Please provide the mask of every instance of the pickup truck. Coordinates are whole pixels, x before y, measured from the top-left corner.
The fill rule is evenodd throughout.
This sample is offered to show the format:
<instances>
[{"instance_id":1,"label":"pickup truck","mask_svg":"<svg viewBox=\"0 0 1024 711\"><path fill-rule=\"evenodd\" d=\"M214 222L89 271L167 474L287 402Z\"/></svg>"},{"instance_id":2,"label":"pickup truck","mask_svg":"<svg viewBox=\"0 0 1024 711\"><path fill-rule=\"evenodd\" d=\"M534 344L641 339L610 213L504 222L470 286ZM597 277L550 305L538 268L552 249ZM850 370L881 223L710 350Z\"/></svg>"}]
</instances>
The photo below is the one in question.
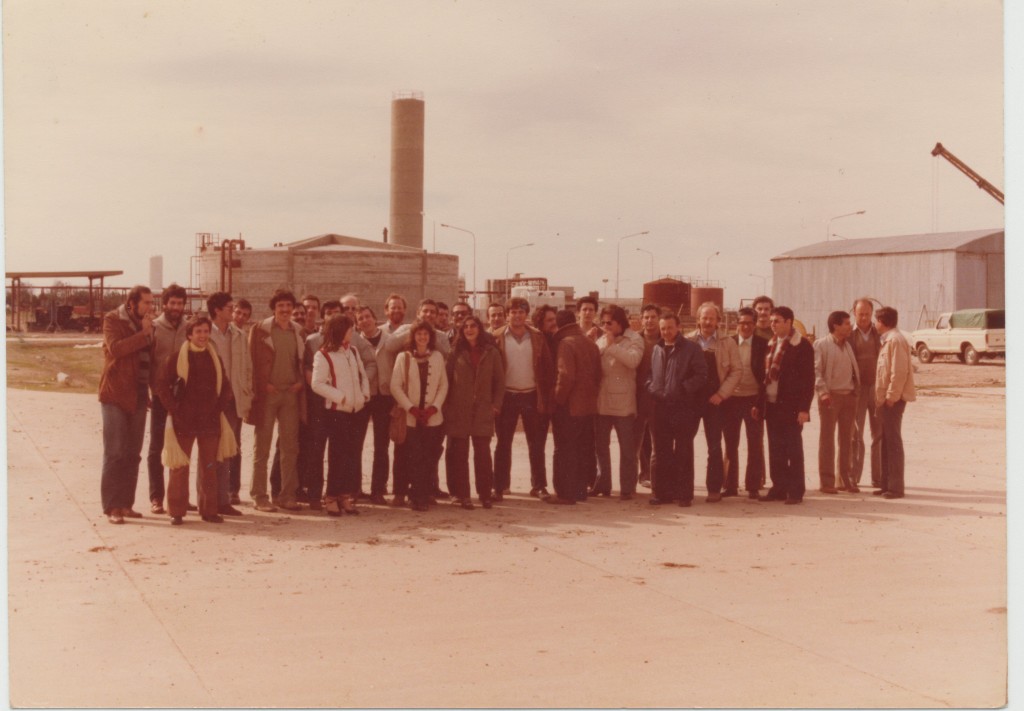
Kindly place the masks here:
<instances>
[{"instance_id":1,"label":"pickup truck","mask_svg":"<svg viewBox=\"0 0 1024 711\"><path fill-rule=\"evenodd\" d=\"M970 309L941 314L934 328L915 330L911 335L911 343L918 358L923 363L930 363L935 355L955 354L962 363L975 366L982 358L1005 357L1005 309Z\"/></svg>"}]
</instances>

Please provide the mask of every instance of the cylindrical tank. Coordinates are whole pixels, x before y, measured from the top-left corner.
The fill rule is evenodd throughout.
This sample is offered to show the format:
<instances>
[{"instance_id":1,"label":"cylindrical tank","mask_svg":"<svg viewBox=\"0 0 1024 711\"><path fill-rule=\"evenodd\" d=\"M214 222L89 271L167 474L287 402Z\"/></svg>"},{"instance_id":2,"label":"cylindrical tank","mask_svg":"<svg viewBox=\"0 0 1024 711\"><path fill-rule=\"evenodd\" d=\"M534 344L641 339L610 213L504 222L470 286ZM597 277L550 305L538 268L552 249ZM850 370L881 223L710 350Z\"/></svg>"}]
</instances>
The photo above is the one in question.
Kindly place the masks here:
<instances>
[{"instance_id":1,"label":"cylindrical tank","mask_svg":"<svg viewBox=\"0 0 1024 711\"><path fill-rule=\"evenodd\" d=\"M392 105L390 224L389 238L392 243L423 249L424 143L425 105L422 94L417 92L394 94Z\"/></svg>"},{"instance_id":2,"label":"cylindrical tank","mask_svg":"<svg viewBox=\"0 0 1024 711\"><path fill-rule=\"evenodd\" d=\"M699 306L707 302L711 302L715 304L724 312L724 289L719 287L693 287L690 292L690 315L696 316L698 312Z\"/></svg>"},{"instance_id":3,"label":"cylindrical tank","mask_svg":"<svg viewBox=\"0 0 1024 711\"><path fill-rule=\"evenodd\" d=\"M690 284L679 280L668 278L664 278L643 284L643 304L654 304L664 309L668 309L674 313L678 313L680 308L689 309L691 288Z\"/></svg>"}]
</instances>

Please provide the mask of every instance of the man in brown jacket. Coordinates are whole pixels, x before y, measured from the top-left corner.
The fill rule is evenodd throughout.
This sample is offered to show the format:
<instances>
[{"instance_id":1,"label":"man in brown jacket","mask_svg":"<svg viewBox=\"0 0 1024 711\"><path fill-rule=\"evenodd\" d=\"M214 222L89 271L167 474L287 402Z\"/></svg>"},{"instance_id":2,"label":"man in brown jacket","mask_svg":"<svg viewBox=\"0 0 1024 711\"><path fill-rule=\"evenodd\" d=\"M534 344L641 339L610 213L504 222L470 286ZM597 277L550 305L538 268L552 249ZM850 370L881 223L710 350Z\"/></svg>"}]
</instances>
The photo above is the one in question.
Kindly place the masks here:
<instances>
[{"instance_id":1,"label":"man in brown jacket","mask_svg":"<svg viewBox=\"0 0 1024 711\"><path fill-rule=\"evenodd\" d=\"M600 353L596 344L583 333L572 312L562 309L555 317L559 328L554 337L556 348L556 377L554 394L555 406L552 421L554 441L553 480L556 495L544 498L549 504L574 504L578 501L585 501L589 475L585 464L595 459L594 425L601 375Z\"/></svg>"},{"instance_id":2,"label":"man in brown jacket","mask_svg":"<svg viewBox=\"0 0 1024 711\"><path fill-rule=\"evenodd\" d=\"M150 348L153 336L152 293L148 287L137 285L129 291L125 304L106 314L103 320L103 342L104 364L99 387L103 432L103 457L101 481L101 496L104 513L112 524L124 524L124 517L141 518L133 508L145 428L150 376Z\"/></svg>"},{"instance_id":3,"label":"man in brown jacket","mask_svg":"<svg viewBox=\"0 0 1024 711\"><path fill-rule=\"evenodd\" d=\"M543 415L549 411L554 370L552 357L543 334L528 324L529 304L525 299L516 297L507 302L508 322L493 334L505 369L505 395L501 411L496 422L497 441L494 457L495 500L501 501L503 493L510 488L512 444L518 422L521 417L528 448L531 478L530 496L542 497L547 495L547 477L545 455L546 431Z\"/></svg>"},{"instance_id":4,"label":"man in brown jacket","mask_svg":"<svg viewBox=\"0 0 1024 711\"><path fill-rule=\"evenodd\" d=\"M276 506L293 511L302 508L296 501L298 440L299 421L306 419L305 383L302 367L304 345L299 324L294 323L291 318L295 303L295 296L287 290L277 290L269 302L274 314L253 327L249 335L249 347L253 364L253 400L247 422L255 426L255 437L252 480L250 494L256 510L268 512L276 510ZM273 506L267 494L268 462L276 420L281 454L281 491Z\"/></svg>"}]
</instances>

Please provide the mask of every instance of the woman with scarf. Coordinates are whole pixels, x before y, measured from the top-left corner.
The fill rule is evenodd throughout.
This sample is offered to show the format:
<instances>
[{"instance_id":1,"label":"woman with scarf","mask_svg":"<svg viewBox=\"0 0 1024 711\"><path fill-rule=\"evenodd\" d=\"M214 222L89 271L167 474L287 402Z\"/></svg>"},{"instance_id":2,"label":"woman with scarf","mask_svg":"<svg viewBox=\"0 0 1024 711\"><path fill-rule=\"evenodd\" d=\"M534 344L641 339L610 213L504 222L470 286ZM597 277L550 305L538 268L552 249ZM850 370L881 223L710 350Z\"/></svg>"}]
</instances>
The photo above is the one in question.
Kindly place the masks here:
<instances>
[{"instance_id":1,"label":"woman with scarf","mask_svg":"<svg viewBox=\"0 0 1024 711\"><path fill-rule=\"evenodd\" d=\"M469 465L469 447L471 438L474 452L475 489L483 507L490 509L494 475L491 454L491 441L495 433L495 418L501 408L505 389L505 367L492 335L485 330L480 319L469 315L457 329L455 343L447 364L449 390L444 405L444 419L448 442L446 453L447 484L455 503L466 509L474 509L470 496Z\"/></svg>"},{"instance_id":2,"label":"woman with scarf","mask_svg":"<svg viewBox=\"0 0 1024 711\"><path fill-rule=\"evenodd\" d=\"M210 339L212 324L207 317L197 317L186 324L186 341L179 350L167 358L158 382L158 396L168 412L162 461L169 470L167 491L168 511L173 525L181 525L188 508L189 466L193 442L198 444L199 511L203 521L222 524L223 518L218 512L218 464L237 454L237 442L223 412L232 401L232 391L218 355Z\"/></svg>"},{"instance_id":3,"label":"woman with scarf","mask_svg":"<svg viewBox=\"0 0 1024 711\"><path fill-rule=\"evenodd\" d=\"M432 468L441 456L444 417L441 411L448 391L448 380L443 356L436 350L436 335L432 325L418 319L410 328L407 346L397 355L392 375L391 390L397 406L406 412L407 433L405 441L396 447L396 460L402 460L409 479L409 493L413 510L426 512L432 491ZM405 497L401 484L396 481L394 505L401 505Z\"/></svg>"},{"instance_id":4,"label":"woman with scarf","mask_svg":"<svg viewBox=\"0 0 1024 711\"><path fill-rule=\"evenodd\" d=\"M360 488L360 460L362 452L361 434L365 434L365 426L360 426L358 413L364 408L370 397L369 381L361 359L351 343L354 321L346 315L336 314L329 317L324 325L324 344L314 355L311 385L313 392L324 398L324 412L319 425L328 444L328 471L324 507L328 515L359 514L354 502Z\"/></svg>"}]
</instances>

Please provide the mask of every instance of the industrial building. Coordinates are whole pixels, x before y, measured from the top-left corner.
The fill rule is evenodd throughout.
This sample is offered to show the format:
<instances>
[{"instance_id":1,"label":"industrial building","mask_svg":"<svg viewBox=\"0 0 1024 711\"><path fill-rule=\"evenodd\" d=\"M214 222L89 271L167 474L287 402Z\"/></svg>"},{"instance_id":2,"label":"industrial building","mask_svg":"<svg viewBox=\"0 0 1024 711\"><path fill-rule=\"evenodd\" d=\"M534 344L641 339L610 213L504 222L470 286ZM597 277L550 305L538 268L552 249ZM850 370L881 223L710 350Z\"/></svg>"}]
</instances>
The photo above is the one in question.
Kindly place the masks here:
<instances>
[{"instance_id":1,"label":"industrial building","mask_svg":"<svg viewBox=\"0 0 1024 711\"><path fill-rule=\"evenodd\" d=\"M458 256L426 252L417 248L333 234L327 234L267 248L228 249L227 245L212 240L201 248L197 258L200 290L206 295L220 290L229 291L235 299L246 298L254 305L254 317L269 314L269 298L275 289L287 286L299 299L305 293L317 294L321 301L353 292L382 319L385 300L391 292L402 293L413 312L417 302L426 296L454 303L458 294Z\"/></svg>"},{"instance_id":2,"label":"industrial building","mask_svg":"<svg viewBox=\"0 0 1024 711\"><path fill-rule=\"evenodd\" d=\"M277 288L288 288L299 298L306 293L316 294L322 301L354 292L383 319L383 308L389 293L399 293L406 298L412 316L419 300L428 297L454 304L461 292L457 256L423 251L423 225L425 104L421 92L406 92L393 95L391 133L390 239L387 229L381 242L331 233L289 243L277 243L267 248L254 248L241 239L220 240L216 234L197 233L191 283L204 295L227 290L237 300L244 297L253 304L256 319L269 313L269 298Z\"/></svg>"},{"instance_id":3,"label":"industrial building","mask_svg":"<svg viewBox=\"0 0 1024 711\"><path fill-rule=\"evenodd\" d=\"M899 313L899 328L906 331L932 325L942 312L968 308L1005 308L1005 268L1004 229L983 230L821 242L790 251L773 258L773 298L776 304L790 306L808 330L820 335L827 333L827 317L832 310L849 310L857 297L866 296L876 300L876 305L893 306Z\"/></svg>"}]
</instances>

